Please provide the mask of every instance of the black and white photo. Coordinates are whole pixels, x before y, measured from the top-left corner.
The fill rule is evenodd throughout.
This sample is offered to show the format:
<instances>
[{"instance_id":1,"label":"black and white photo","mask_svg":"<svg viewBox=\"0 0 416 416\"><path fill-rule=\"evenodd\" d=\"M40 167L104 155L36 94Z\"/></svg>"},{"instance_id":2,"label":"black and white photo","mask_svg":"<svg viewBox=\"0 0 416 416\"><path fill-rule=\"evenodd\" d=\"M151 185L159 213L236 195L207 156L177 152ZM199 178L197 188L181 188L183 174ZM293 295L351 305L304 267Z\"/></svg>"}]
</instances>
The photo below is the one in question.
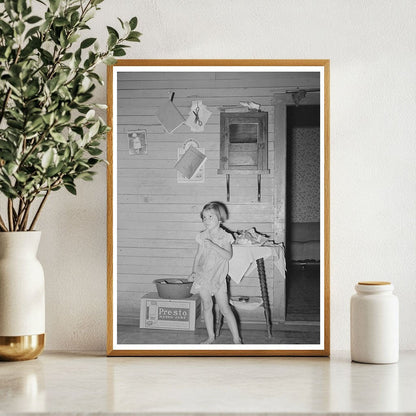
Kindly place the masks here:
<instances>
[{"instance_id":1,"label":"black and white photo","mask_svg":"<svg viewBox=\"0 0 416 416\"><path fill-rule=\"evenodd\" d=\"M109 262L108 285L108 355L329 355L329 128L329 60L274 61L168 61L124 60L109 69L109 119L112 123L108 144L109 173L108 180L108 252ZM139 143L133 135L144 131L144 140Z\"/></svg>"}]
</instances>

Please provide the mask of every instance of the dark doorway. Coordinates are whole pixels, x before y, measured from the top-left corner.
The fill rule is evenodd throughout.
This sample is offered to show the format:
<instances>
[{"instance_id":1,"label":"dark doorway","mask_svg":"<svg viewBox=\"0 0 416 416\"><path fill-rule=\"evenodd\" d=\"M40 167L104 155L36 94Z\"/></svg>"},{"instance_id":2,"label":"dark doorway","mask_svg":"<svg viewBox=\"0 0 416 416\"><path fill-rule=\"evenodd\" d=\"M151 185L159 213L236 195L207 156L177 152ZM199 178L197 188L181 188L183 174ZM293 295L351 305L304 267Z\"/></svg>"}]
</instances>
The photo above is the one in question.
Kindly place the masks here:
<instances>
[{"instance_id":1,"label":"dark doorway","mask_svg":"<svg viewBox=\"0 0 416 416\"><path fill-rule=\"evenodd\" d=\"M320 105L305 105L295 106L287 106L287 220L286 234L287 262L286 306L286 321L319 321L320 315L320 210L320 121Z\"/></svg>"}]
</instances>

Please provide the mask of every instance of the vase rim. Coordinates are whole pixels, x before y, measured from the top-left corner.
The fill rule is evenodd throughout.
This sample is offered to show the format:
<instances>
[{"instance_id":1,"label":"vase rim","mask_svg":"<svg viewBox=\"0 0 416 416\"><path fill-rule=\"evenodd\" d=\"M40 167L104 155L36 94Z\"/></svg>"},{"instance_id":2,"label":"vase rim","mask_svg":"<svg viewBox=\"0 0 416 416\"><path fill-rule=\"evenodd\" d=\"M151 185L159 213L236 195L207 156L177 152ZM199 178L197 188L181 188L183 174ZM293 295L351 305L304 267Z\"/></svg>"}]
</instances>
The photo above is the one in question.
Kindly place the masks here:
<instances>
[{"instance_id":1,"label":"vase rim","mask_svg":"<svg viewBox=\"0 0 416 416\"><path fill-rule=\"evenodd\" d=\"M41 231L39 230L27 230L23 231L1 231L0 234L15 234L32 233L41 233Z\"/></svg>"}]
</instances>

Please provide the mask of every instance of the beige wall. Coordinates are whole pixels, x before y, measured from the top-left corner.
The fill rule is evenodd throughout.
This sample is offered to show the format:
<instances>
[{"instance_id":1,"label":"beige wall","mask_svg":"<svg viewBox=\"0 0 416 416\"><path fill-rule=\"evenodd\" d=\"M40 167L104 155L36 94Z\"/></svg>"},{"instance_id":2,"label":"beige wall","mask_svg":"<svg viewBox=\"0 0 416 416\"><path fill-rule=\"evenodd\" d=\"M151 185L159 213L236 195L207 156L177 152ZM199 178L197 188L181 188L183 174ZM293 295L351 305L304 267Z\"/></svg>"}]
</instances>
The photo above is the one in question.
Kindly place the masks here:
<instances>
[{"instance_id":1,"label":"beige wall","mask_svg":"<svg viewBox=\"0 0 416 416\"><path fill-rule=\"evenodd\" d=\"M221 3L216 0L193 1L163 0L118 1L105 0L96 19L90 22L92 33L85 33L86 37L95 35L103 45L106 38L106 25L117 25L116 15L126 20L136 14L139 19L139 28L143 35L142 42L129 49L127 58L155 59L184 58L330 59L331 69L331 349L349 349L349 299L358 280L391 280L400 299L400 344L402 349L416 349L414 304L416 297L416 224L415 220L416 202L415 140L416 130L416 85L415 70L416 2L412 0L372 0L357 2L341 0L280 0L231 0ZM46 273L46 348L50 350L105 350L106 330L106 188L105 166L101 166L96 181L80 183L77 198L63 191L51 196L38 225L43 233L39 256ZM106 91L104 87L96 90L96 102L106 102ZM105 67L99 69L105 75Z\"/></svg>"}]
</instances>

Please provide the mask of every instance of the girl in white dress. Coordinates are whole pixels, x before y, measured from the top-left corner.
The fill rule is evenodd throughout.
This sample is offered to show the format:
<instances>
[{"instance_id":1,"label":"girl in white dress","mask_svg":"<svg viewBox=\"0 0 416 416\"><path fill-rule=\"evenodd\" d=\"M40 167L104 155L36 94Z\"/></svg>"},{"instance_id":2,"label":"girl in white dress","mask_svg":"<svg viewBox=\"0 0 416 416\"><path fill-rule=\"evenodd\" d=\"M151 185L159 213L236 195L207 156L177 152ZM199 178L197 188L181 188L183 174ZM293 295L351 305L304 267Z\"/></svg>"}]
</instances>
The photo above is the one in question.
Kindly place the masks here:
<instances>
[{"instance_id":1,"label":"girl in white dress","mask_svg":"<svg viewBox=\"0 0 416 416\"><path fill-rule=\"evenodd\" d=\"M210 202L204 206L200 214L205 230L196 235L196 239L198 247L193 266L193 270L189 278L193 283L191 290L194 294L198 293L202 300L205 322L208 334L208 338L202 343L211 344L215 340L212 296L214 296L217 304L222 314L227 321L228 325L233 337L233 342L237 344L242 344L239 334L236 319L230 306L228 300L226 276L228 274L229 262L232 256L232 247L231 245L234 240L233 236L220 227L221 223L225 221L228 217L227 209L225 205L219 202Z\"/></svg>"}]
</instances>

